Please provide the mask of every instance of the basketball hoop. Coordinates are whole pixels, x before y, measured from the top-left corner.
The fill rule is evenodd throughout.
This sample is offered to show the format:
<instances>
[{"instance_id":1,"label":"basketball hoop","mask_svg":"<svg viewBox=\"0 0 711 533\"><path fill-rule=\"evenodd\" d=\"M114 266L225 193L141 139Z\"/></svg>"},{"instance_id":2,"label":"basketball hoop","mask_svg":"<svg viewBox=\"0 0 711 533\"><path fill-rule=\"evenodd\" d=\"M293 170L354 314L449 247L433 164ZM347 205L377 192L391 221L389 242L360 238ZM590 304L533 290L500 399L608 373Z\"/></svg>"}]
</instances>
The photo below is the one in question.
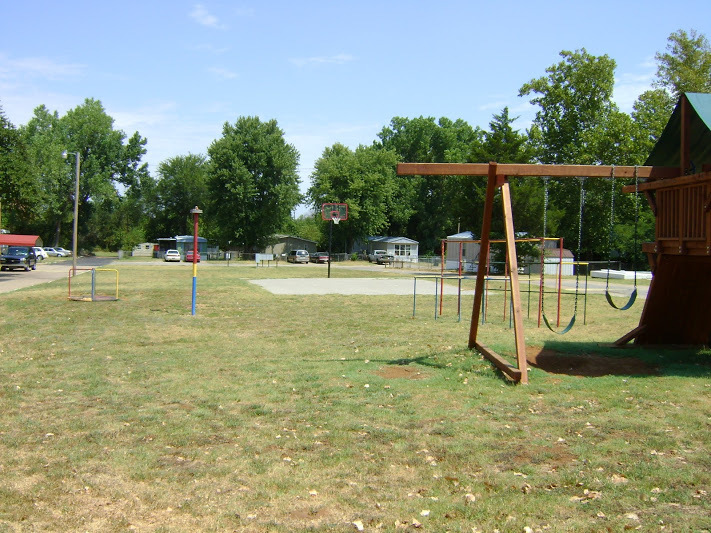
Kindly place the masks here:
<instances>
[{"instance_id":1,"label":"basketball hoop","mask_svg":"<svg viewBox=\"0 0 711 533\"><path fill-rule=\"evenodd\" d=\"M348 220L348 206L344 203L323 203L321 209L322 220L327 221L333 221L334 224L339 224L340 221Z\"/></svg>"}]
</instances>

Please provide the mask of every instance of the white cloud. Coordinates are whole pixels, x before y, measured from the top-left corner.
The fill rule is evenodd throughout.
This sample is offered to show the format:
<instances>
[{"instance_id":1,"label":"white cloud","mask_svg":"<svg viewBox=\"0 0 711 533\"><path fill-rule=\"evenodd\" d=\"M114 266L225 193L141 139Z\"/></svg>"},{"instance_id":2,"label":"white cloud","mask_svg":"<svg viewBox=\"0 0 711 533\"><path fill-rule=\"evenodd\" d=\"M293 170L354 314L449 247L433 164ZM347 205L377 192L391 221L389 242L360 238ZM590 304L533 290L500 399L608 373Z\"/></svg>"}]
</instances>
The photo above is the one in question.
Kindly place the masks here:
<instances>
[{"instance_id":1,"label":"white cloud","mask_svg":"<svg viewBox=\"0 0 711 533\"><path fill-rule=\"evenodd\" d=\"M177 105L173 102L163 102L130 111L118 111L111 109L107 109L107 113L115 119L115 126L130 135L137 130L141 132L147 127L153 127L161 124L172 118L175 113Z\"/></svg>"},{"instance_id":2,"label":"white cloud","mask_svg":"<svg viewBox=\"0 0 711 533\"><path fill-rule=\"evenodd\" d=\"M204 52L209 53L215 55L221 55L227 53L231 49L228 47L216 47L211 44L202 44L198 45L188 46L187 49L188 50L196 52Z\"/></svg>"},{"instance_id":3,"label":"white cloud","mask_svg":"<svg viewBox=\"0 0 711 533\"><path fill-rule=\"evenodd\" d=\"M250 17L254 16L256 12L254 8L250 7L238 7L233 9L233 12L235 16L242 17Z\"/></svg>"},{"instance_id":4,"label":"white cloud","mask_svg":"<svg viewBox=\"0 0 711 533\"><path fill-rule=\"evenodd\" d=\"M653 65L644 65L650 68L649 72L638 74L624 73L616 77L613 98L619 107L621 111L628 113L632 111L633 105L639 96L644 92L651 89L654 76Z\"/></svg>"},{"instance_id":5,"label":"white cloud","mask_svg":"<svg viewBox=\"0 0 711 533\"><path fill-rule=\"evenodd\" d=\"M218 17L215 16L208 12L207 8L201 4L196 4L193 9L190 13L190 17L194 20L199 24L208 27L219 29L223 29L225 27L220 24Z\"/></svg>"},{"instance_id":6,"label":"white cloud","mask_svg":"<svg viewBox=\"0 0 711 533\"><path fill-rule=\"evenodd\" d=\"M224 68L218 67L210 67L206 70L211 73L217 77L225 80L234 79L238 78L238 74L234 72Z\"/></svg>"},{"instance_id":7,"label":"white cloud","mask_svg":"<svg viewBox=\"0 0 711 533\"><path fill-rule=\"evenodd\" d=\"M30 57L11 59L4 55L0 55L0 80L4 80L30 78L42 78L50 80L57 80L71 78L75 78L83 75L86 69L85 65L74 63L60 63L44 57Z\"/></svg>"},{"instance_id":8,"label":"white cloud","mask_svg":"<svg viewBox=\"0 0 711 533\"><path fill-rule=\"evenodd\" d=\"M173 157L190 153L195 154L205 154L209 145L220 136L222 121L215 119L200 119L188 117L188 112L179 105L170 101L165 101L146 105L139 109L128 111L117 111L113 109L107 109L107 113L115 119L115 128L123 130L129 137L137 130L141 136L147 139L147 153L142 160L149 164L150 171L154 173L161 162Z\"/></svg>"},{"instance_id":9,"label":"white cloud","mask_svg":"<svg viewBox=\"0 0 711 533\"><path fill-rule=\"evenodd\" d=\"M290 59L291 63L299 67L310 65L337 64L344 64L355 60L354 56L347 54L338 54L331 56L319 56L304 58L294 58Z\"/></svg>"}]
</instances>

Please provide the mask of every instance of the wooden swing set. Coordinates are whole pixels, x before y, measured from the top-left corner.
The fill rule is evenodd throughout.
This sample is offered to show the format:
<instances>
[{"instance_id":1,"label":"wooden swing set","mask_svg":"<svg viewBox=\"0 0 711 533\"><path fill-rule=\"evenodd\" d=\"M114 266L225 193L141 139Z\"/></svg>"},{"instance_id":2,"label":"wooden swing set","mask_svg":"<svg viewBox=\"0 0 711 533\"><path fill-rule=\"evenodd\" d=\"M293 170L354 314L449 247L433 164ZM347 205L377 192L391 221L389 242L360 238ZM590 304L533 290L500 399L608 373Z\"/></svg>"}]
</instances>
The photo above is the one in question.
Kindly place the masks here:
<instances>
[{"instance_id":1,"label":"wooden swing set","mask_svg":"<svg viewBox=\"0 0 711 533\"><path fill-rule=\"evenodd\" d=\"M518 383L528 383L528 376L512 207L509 178L532 177L634 178L647 181L623 187L624 193L644 193L655 216L656 228L656 242L643 244L642 249L646 252L654 275L638 326L615 342L621 346L633 340L639 344L676 344L695 345L709 343L711 332L711 314L708 309L711 298L711 208L711 164L703 164L700 173L691 173L692 127L699 119L683 94L673 116L680 114L678 166L555 165L479 163L399 163L397 169L398 175L487 176L487 186L481 232L481 243L468 346L480 352L505 374ZM507 258L509 263L516 358L516 365L511 364L503 357L478 341L479 320L487 264L495 194L498 189L501 194ZM671 119L660 142L670 129Z\"/></svg>"}]
</instances>

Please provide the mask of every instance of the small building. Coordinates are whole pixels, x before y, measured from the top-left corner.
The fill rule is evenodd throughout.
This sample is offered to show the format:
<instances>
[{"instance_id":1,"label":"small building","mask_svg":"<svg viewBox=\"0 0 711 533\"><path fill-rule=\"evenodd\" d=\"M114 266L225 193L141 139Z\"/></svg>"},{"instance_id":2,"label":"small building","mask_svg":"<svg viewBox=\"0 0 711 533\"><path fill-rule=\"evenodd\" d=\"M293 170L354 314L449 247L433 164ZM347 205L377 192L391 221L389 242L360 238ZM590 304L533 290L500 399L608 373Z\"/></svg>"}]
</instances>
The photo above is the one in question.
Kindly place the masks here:
<instances>
[{"instance_id":1,"label":"small building","mask_svg":"<svg viewBox=\"0 0 711 533\"><path fill-rule=\"evenodd\" d=\"M575 276L574 265L575 258L573 252L568 249L555 247L549 247L548 242L544 250L544 275L557 276L562 255L562 268L561 275L566 276ZM530 274L540 274L540 256L529 258Z\"/></svg>"},{"instance_id":2,"label":"small building","mask_svg":"<svg viewBox=\"0 0 711 533\"><path fill-rule=\"evenodd\" d=\"M368 237L367 248L367 253L370 254L377 250L386 250L387 253L394 256L395 261L412 262L418 262L419 246L419 242L405 237L372 236L374 237Z\"/></svg>"},{"instance_id":3,"label":"small building","mask_svg":"<svg viewBox=\"0 0 711 533\"><path fill-rule=\"evenodd\" d=\"M159 245L156 243L145 242L145 243L136 244L131 252L131 256L146 257L153 257L155 251L159 251Z\"/></svg>"},{"instance_id":4,"label":"small building","mask_svg":"<svg viewBox=\"0 0 711 533\"><path fill-rule=\"evenodd\" d=\"M307 251L309 254L317 252L317 242L310 240L294 236L284 235L279 234L274 236L274 243L265 247L263 253L268 254L273 254L278 257L288 254L290 251L302 249Z\"/></svg>"},{"instance_id":5,"label":"small building","mask_svg":"<svg viewBox=\"0 0 711 533\"><path fill-rule=\"evenodd\" d=\"M471 231L465 231L456 234L447 236L445 243L445 269L450 270L459 270L461 262L461 270L464 272L476 272L478 268L480 249L480 245L475 236Z\"/></svg>"},{"instance_id":6,"label":"small building","mask_svg":"<svg viewBox=\"0 0 711 533\"><path fill-rule=\"evenodd\" d=\"M7 246L25 246L30 247L43 245L42 239L38 235L33 235L11 234L6 232L4 233L0 233L0 251L4 252Z\"/></svg>"},{"instance_id":7,"label":"small building","mask_svg":"<svg viewBox=\"0 0 711 533\"><path fill-rule=\"evenodd\" d=\"M194 236L190 235L178 235L178 236L167 238L158 238L158 250L155 255L161 259L167 249L177 249L183 257L187 251L193 251ZM207 251L208 243L206 238L198 236L198 253L201 255L207 256Z\"/></svg>"}]
</instances>

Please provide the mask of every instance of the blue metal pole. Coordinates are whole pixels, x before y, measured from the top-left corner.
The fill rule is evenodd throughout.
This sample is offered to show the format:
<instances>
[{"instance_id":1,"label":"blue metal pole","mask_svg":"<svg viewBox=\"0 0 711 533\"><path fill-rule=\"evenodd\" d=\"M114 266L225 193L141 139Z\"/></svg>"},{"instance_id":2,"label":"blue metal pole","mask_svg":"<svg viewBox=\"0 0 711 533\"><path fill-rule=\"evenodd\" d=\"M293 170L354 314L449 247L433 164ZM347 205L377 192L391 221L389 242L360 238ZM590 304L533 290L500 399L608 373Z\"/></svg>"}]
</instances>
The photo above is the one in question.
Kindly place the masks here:
<instances>
[{"instance_id":1,"label":"blue metal pole","mask_svg":"<svg viewBox=\"0 0 711 533\"><path fill-rule=\"evenodd\" d=\"M192 279L192 315L196 315L196 293L197 281L197 277L195 274Z\"/></svg>"}]
</instances>

